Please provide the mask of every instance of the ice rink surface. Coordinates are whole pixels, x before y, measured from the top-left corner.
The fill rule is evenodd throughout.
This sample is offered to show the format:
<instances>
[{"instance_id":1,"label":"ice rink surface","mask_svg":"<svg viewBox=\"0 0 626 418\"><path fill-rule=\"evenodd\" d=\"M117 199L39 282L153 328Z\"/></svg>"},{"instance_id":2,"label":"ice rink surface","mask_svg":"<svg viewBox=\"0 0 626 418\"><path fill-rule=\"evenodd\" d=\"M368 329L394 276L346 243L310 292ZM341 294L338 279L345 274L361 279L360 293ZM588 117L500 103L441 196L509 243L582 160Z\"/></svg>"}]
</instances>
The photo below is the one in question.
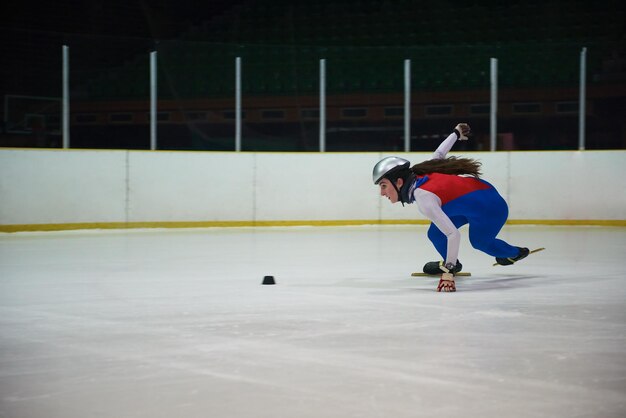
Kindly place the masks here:
<instances>
[{"instance_id":1,"label":"ice rink surface","mask_svg":"<svg viewBox=\"0 0 626 418\"><path fill-rule=\"evenodd\" d=\"M173 417L315 417L576 417L626 417L626 228L509 226L499 236L514 245L548 248L510 267L492 266L493 259L472 249L464 231L460 260L473 277L457 279L457 293L436 293L437 278L411 278L425 262L439 259L426 237L426 226L243 228L168 230L91 231L0 234L0 418ZM277 285L261 285L264 275L274 275Z\"/></svg>"}]
</instances>

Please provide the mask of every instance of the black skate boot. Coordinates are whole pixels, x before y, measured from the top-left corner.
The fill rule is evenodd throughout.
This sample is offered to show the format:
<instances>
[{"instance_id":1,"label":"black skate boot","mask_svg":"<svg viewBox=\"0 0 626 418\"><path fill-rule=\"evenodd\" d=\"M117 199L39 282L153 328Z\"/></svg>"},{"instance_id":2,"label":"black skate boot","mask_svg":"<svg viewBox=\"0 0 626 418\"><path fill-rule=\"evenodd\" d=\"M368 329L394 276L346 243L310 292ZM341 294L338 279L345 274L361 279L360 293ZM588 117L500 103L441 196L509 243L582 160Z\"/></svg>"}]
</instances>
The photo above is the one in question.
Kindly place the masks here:
<instances>
[{"instance_id":1,"label":"black skate boot","mask_svg":"<svg viewBox=\"0 0 626 418\"><path fill-rule=\"evenodd\" d=\"M510 265L528 256L530 252L528 248L516 247L519 249L519 253L516 257L508 258L500 258L496 257L496 260L497 264L502 265Z\"/></svg>"},{"instance_id":2,"label":"black skate boot","mask_svg":"<svg viewBox=\"0 0 626 418\"><path fill-rule=\"evenodd\" d=\"M444 265L443 261L435 262L429 262L424 265L423 270L424 273L430 275L441 275L444 271L439 267ZM456 266L452 271L454 275L462 270L462 264L457 260Z\"/></svg>"}]
</instances>

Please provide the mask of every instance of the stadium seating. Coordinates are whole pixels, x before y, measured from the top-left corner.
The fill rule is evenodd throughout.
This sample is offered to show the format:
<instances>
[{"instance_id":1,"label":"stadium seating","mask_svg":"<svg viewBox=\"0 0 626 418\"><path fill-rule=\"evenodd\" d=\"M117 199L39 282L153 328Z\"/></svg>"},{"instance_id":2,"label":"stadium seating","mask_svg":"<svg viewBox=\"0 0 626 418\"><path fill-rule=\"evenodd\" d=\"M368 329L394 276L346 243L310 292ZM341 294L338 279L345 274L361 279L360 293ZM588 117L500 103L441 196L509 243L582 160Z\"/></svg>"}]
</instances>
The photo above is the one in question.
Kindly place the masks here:
<instances>
[{"instance_id":1,"label":"stadium seating","mask_svg":"<svg viewBox=\"0 0 626 418\"><path fill-rule=\"evenodd\" d=\"M328 93L370 92L400 92L403 88L403 60L411 59L412 89L433 91L488 88L489 84L489 57L499 58L499 82L502 87L552 86L575 86L578 79L579 54L582 47L588 47L588 74L601 70L602 58L624 42L623 9L596 5L580 0L569 1L567 10L560 10L558 2L533 0L518 4L495 0L460 7L450 2L400 1L350 0L345 1L291 2L283 0L263 0L244 3L202 25L193 28L178 40L159 44L159 97L210 97L230 95L234 92L234 59L238 56L242 58L243 92L250 95L315 94L319 85L319 58L326 58ZM110 98L139 98L147 96L147 57L139 55L124 66L90 81L88 88L91 97ZM611 0L609 6L619 3Z\"/></svg>"}]
</instances>

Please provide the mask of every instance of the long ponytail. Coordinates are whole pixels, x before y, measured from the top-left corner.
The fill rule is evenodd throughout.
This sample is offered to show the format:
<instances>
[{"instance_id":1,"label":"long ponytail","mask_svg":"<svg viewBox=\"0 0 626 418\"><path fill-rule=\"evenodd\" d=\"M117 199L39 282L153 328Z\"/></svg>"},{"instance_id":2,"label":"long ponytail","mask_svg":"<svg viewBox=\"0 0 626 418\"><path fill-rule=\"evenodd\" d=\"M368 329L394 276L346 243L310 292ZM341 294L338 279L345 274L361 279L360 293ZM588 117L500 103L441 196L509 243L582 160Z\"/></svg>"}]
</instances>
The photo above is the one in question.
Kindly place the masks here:
<instances>
[{"instance_id":1,"label":"long ponytail","mask_svg":"<svg viewBox=\"0 0 626 418\"><path fill-rule=\"evenodd\" d=\"M436 173L458 175L470 175L474 177L479 178L482 173L480 172L481 164L479 161L469 158L449 157L444 159L434 159L421 162L411 167L411 171L415 174L419 176L425 175L431 173Z\"/></svg>"}]
</instances>

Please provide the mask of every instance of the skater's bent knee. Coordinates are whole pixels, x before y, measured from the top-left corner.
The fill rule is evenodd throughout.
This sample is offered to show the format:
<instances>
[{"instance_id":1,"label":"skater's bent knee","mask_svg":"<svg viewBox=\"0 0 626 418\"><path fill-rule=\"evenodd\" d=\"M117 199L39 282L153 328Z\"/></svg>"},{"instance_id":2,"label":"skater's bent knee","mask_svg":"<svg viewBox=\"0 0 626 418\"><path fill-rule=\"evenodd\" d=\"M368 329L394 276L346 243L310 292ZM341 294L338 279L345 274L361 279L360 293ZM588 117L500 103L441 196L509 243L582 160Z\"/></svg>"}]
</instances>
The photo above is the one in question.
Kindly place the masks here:
<instances>
[{"instance_id":1,"label":"skater's bent knee","mask_svg":"<svg viewBox=\"0 0 626 418\"><path fill-rule=\"evenodd\" d=\"M470 243L472 247L480 251L484 251L489 249L492 245L492 241L478 239L474 239L470 238Z\"/></svg>"}]
</instances>

